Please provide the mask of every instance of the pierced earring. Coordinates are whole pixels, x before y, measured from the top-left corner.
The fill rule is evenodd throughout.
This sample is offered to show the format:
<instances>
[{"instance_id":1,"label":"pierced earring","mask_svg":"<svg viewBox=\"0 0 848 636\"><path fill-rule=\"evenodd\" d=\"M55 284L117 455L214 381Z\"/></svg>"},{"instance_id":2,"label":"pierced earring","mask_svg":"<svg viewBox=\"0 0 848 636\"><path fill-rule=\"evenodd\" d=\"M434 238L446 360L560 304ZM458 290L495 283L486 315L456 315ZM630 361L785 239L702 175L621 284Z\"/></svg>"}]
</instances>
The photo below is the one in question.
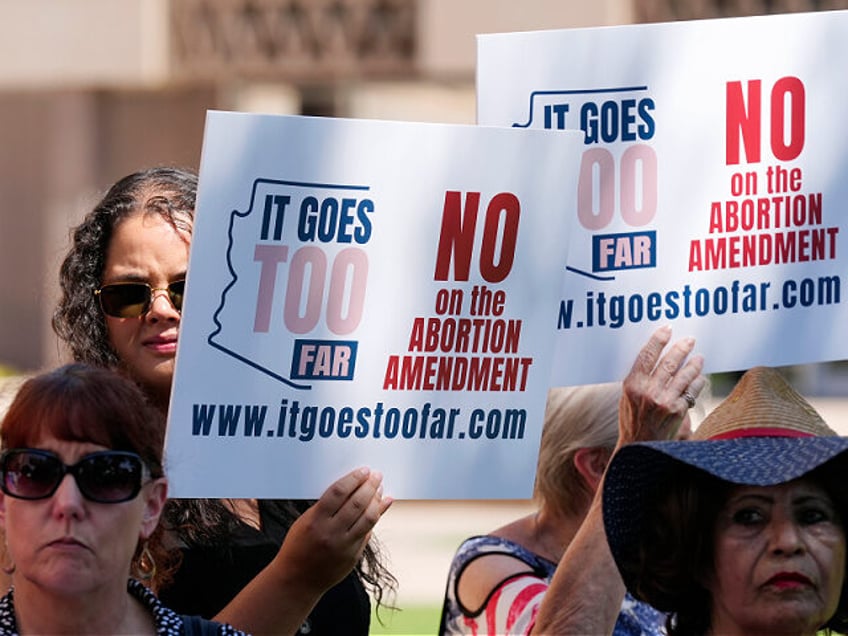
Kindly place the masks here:
<instances>
[{"instance_id":1,"label":"pierced earring","mask_svg":"<svg viewBox=\"0 0 848 636\"><path fill-rule=\"evenodd\" d=\"M140 554L135 567L139 579L143 581L148 581L154 577L156 573L156 564L153 555L149 549L149 548L146 542Z\"/></svg>"}]
</instances>

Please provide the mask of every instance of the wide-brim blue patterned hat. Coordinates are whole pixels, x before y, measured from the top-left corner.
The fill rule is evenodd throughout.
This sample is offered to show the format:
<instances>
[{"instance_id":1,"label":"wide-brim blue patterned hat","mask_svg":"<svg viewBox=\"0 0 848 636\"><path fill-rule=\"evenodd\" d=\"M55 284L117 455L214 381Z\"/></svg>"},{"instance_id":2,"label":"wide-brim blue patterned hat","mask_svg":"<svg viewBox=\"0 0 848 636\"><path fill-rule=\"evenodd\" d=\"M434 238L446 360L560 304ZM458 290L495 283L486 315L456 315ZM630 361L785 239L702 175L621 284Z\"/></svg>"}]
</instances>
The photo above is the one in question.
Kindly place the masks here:
<instances>
[{"instance_id":1,"label":"wide-brim blue patterned hat","mask_svg":"<svg viewBox=\"0 0 848 636\"><path fill-rule=\"evenodd\" d=\"M653 518L659 494L678 465L685 464L724 481L735 484L765 486L781 484L798 478L832 461L848 462L848 438L838 436L809 404L785 380L777 370L757 366L745 374L728 397L701 423L690 441L643 442L627 445L618 451L608 467L603 487L603 517L608 543L628 588L634 591L622 562L638 552L643 536L643 520Z\"/></svg>"}]
</instances>

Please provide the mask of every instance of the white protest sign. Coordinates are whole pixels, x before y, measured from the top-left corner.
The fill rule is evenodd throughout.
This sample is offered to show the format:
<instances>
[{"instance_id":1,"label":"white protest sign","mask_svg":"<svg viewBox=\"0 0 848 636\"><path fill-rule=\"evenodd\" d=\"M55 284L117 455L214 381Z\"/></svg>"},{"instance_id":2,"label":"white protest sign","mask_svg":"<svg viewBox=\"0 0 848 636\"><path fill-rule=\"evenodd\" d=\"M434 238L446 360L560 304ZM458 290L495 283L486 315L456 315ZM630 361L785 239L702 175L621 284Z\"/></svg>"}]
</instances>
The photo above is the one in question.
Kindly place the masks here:
<instances>
[{"instance_id":1,"label":"white protest sign","mask_svg":"<svg viewBox=\"0 0 848 636\"><path fill-rule=\"evenodd\" d=\"M209 112L204 139L197 208L167 435L167 453L174 497L314 498L345 472L363 464L383 472L387 489L396 498L524 498L531 493L551 364L553 327L566 248L567 222L558 211L563 201L573 200L581 135L500 128Z\"/></svg>"},{"instance_id":2,"label":"white protest sign","mask_svg":"<svg viewBox=\"0 0 848 636\"><path fill-rule=\"evenodd\" d=\"M842 331L848 322L848 307L842 299L841 280L848 265L844 229L848 219L843 211L848 195L848 123L842 109L848 90L848 76L836 62L848 56L848 12L833 12L478 36L478 124L585 131L576 199L563 203L562 215L575 215L557 322L554 386L622 379L638 350L657 326L671 322L675 337L693 336L710 372L748 368L756 364L785 365L848 358L848 340Z\"/></svg>"}]
</instances>

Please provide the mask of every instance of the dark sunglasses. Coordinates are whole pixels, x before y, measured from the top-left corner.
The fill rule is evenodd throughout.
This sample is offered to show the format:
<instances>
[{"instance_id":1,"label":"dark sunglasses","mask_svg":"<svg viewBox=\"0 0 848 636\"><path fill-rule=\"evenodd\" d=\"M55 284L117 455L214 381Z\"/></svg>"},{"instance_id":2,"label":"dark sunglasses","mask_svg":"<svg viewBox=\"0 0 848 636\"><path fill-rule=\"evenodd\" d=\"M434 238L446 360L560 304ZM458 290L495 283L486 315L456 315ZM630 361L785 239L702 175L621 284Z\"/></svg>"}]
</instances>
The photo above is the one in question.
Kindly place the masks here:
<instances>
[{"instance_id":1,"label":"dark sunglasses","mask_svg":"<svg viewBox=\"0 0 848 636\"><path fill-rule=\"evenodd\" d=\"M55 493L67 473L72 475L81 494L88 500L99 503L120 503L134 499L140 492L144 470L141 458L134 453L119 451L101 451L88 454L71 466L65 464L55 453L45 450L24 448L4 451L0 457L0 488L7 495L18 499L35 500L49 498Z\"/></svg>"},{"instance_id":2,"label":"dark sunglasses","mask_svg":"<svg viewBox=\"0 0 848 636\"><path fill-rule=\"evenodd\" d=\"M151 305L154 292L159 291L166 291L171 303L177 311L181 311L183 300L185 280L179 280L171 283L165 288L152 288L149 284L140 282L124 282L105 285L93 292L98 296L101 308L107 315L120 318L133 318L142 316L148 312Z\"/></svg>"}]
</instances>

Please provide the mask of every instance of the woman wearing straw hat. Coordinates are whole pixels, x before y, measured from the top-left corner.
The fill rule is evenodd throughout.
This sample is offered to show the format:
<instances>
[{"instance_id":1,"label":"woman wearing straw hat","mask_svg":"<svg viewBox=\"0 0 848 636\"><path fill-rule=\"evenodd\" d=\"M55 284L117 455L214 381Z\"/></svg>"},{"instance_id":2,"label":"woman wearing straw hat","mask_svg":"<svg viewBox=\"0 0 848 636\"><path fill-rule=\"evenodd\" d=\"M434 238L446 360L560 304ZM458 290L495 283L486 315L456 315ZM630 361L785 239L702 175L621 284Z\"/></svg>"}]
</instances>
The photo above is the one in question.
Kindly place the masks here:
<instances>
[{"instance_id":1,"label":"woman wearing straw hat","mask_svg":"<svg viewBox=\"0 0 848 636\"><path fill-rule=\"evenodd\" d=\"M790 387L776 370L758 366L746 373L728 397L704 421L689 442L642 442L621 448L608 467L603 488L603 518L610 549L630 594L669 614L669 635L728 634L814 634L823 627L843 631L848 627L848 592L845 585L846 550L845 521L848 517L848 492L844 486L848 468L848 438L837 436L806 401Z\"/></svg>"}]
</instances>

